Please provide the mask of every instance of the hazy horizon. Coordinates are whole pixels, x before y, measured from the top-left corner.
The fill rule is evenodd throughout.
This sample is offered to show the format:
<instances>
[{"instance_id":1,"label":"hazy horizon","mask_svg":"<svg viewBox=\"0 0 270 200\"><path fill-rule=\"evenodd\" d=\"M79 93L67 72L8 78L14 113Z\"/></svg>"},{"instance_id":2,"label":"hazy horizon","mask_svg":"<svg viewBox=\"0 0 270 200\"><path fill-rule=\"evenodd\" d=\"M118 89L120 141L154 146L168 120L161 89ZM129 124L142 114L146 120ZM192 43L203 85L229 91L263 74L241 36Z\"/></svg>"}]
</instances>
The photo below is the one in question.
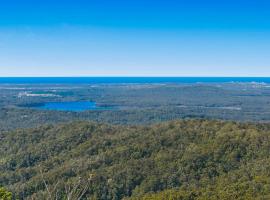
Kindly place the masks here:
<instances>
[{"instance_id":1,"label":"hazy horizon","mask_svg":"<svg viewBox=\"0 0 270 200\"><path fill-rule=\"evenodd\" d=\"M86 76L56 76L53 75L49 76L0 76L0 78L270 78L270 76L162 76L138 75L107 75L109 76L104 75Z\"/></svg>"}]
</instances>

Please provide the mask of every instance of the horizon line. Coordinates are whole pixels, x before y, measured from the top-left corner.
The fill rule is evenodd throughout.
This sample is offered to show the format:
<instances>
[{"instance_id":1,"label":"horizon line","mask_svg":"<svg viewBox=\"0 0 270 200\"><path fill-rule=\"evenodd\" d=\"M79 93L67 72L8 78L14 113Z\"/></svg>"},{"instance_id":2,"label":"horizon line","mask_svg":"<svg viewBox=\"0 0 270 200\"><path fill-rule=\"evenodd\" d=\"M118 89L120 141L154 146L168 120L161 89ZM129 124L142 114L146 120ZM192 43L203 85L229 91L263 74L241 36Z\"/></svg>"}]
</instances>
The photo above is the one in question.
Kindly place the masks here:
<instances>
[{"instance_id":1,"label":"horizon line","mask_svg":"<svg viewBox=\"0 0 270 200\"><path fill-rule=\"evenodd\" d=\"M100 76L0 76L0 78L270 78L270 76L147 76L141 75L135 76L125 75L109 76L104 75Z\"/></svg>"}]
</instances>

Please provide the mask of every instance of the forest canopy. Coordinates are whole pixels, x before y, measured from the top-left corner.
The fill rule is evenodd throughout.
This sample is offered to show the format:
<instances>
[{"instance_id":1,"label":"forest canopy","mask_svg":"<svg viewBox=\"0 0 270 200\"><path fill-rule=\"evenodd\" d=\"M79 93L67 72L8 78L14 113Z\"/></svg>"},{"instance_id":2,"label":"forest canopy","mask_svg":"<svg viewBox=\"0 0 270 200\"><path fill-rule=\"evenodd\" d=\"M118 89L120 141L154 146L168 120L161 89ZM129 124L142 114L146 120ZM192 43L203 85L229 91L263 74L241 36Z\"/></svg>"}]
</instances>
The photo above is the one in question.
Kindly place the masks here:
<instances>
[{"instance_id":1,"label":"forest canopy","mask_svg":"<svg viewBox=\"0 0 270 200\"><path fill-rule=\"evenodd\" d=\"M155 199L188 199L208 200L215 199L270 199L270 160L269 156L270 142L270 125L266 124L244 123L203 120L180 120L145 126L130 126L112 125L89 122L74 122L67 124L44 126L32 129L19 129L15 131L1 133L0 148L1 159L0 164L0 184L13 193L14 197L21 199L44 199L48 193L47 186L50 192L58 194L58 199L62 199L66 194L66 188L74 188L83 193L83 199L97 199L106 200L129 199L133 200L142 199L148 200ZM80 183L77 188L76 183Z\"/></svg>"}]
</instances>

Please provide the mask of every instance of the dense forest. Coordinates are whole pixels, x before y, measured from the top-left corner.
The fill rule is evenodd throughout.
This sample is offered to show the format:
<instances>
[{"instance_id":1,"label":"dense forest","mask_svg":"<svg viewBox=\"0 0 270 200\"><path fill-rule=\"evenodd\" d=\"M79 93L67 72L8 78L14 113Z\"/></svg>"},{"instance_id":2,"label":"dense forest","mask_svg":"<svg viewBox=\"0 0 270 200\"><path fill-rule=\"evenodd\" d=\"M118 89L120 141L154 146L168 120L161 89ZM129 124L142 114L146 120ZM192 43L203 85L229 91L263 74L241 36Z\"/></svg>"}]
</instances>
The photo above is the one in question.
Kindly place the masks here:
<instances>
[{"instance_id":1,"label":"dense forest","mask_svg":"<svg viewBox=\"0 0 270 200\"><path fill-rule=\"evenodd\" d=\"M234 199L270 199L270 124L242 123L205 120L180 120L145 126L133 125L126 126L105 124L90 122L73 122L68 124L48 125L32 129L20 129L9 132L2 132L0 136L0 186L6 188L2 190L4 195L10 195L9 190L15 199L65 199L79 197L83 199L94 199L107 200L111 199L150 200L154 199L189 200Z\"/></svg>"},{"instance_id":2,"label":"dense forest","mask_svg":"<svg viewBox=\"0 0 270 200\"><path fill-rule=\"evenodd\" d=\"M85 120L125 125L125 124L142 125L157 123L165 121L180 119L214 119L238 121L269 122L270 120L269 114L270 106L269 95L270 97L270 88L269 84L257 83L214 83L212 84L202 83L192 84L118 84L106 85L64 84L60 85L56 84L52 85L40 84L17 85L9 84L0 85L0 131L9 131L18 128L32 128L40 126L42 124L54 124L66 122L71 122L75 120ZM83 112L75 112L37 109L32 105L40 105L50 102L76 102L78 101L91 101L100 106L114 107L116 109L110 110L87 110Z\"/></svg>"}]
</instances>

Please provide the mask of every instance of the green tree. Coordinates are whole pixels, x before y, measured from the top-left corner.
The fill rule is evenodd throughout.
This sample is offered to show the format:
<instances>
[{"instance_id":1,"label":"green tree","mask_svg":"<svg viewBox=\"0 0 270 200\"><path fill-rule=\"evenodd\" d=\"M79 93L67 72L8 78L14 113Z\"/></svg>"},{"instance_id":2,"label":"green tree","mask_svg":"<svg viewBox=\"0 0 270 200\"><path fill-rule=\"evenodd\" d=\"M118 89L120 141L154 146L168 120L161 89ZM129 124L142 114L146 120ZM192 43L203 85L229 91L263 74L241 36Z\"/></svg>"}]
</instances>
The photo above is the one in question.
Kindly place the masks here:
<instances>
[{"instance_id":1,"label":"green tree","mask_svg":"<svg viewBox=\"0 0 270 200\"><path fill-rule=\"evenodd\" d=\"M1 187L0 188L0 200L11 200L12 198L12 193L6 190L5 188Z\"/></svg>"}]
</instances>

